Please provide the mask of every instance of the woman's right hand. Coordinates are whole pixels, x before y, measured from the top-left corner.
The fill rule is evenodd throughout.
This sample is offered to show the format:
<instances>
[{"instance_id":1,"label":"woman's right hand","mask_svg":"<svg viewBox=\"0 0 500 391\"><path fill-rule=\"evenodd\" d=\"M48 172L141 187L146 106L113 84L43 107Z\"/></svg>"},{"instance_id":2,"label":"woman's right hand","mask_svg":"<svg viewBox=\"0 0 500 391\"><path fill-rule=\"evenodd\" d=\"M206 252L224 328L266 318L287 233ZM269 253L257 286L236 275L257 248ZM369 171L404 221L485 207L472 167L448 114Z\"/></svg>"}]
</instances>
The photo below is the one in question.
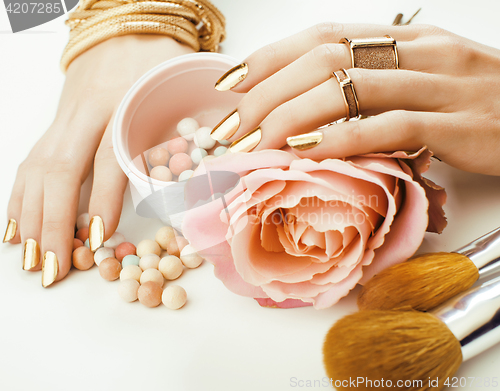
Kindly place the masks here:
<instances>
[{"instance_id":1,"label":"woman's right hand","mask_svg":"<svg viewBox=\"0 0 500 391\"><path fill-rule=\"evenodd\" d=\"M118 164L113 151L111 134L114 115L119 104L127 91L137 79L154 66L173 57L193 52L193 50L168 37L157 35L127 35L107 40L81 54L69 66L56 117L47 131L36 144L19 168L8 207L8 218L16 221L18 225L16 233L9 243L25 243L29 239L39 247L39 255L34 251L25 251L23 267L27 270L40 270L43 256L48 253L47 268L42 273L42 284L46 286L65 277L70 269L75 225L81 186L87 177L93 165L94 175L89 208L89 216L101 216L104 227L104 240L108 239L118 226L127 179Z\"/></svg>"}]
</instances>

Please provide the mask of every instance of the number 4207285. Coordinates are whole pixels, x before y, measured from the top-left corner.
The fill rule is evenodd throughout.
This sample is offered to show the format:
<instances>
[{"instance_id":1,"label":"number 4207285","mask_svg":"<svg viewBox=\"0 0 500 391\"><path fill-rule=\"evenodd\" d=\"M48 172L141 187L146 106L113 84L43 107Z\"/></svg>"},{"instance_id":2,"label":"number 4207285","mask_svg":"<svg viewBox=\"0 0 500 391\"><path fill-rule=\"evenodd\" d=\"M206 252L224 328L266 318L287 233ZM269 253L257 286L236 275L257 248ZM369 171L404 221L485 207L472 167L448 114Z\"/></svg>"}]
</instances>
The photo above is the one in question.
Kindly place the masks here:
<instances>
[{"instance_id":1,"label":"number 4207285","mask_svg":"<svg viewBox=\"0 0 500 391\"><path fill-rule=\"evenodd\" d=\"M26 14L54 13L57 14L61 13L61 7L59 3L9 3L6 8L7 13Z\"/></svg>"}]
</instances>

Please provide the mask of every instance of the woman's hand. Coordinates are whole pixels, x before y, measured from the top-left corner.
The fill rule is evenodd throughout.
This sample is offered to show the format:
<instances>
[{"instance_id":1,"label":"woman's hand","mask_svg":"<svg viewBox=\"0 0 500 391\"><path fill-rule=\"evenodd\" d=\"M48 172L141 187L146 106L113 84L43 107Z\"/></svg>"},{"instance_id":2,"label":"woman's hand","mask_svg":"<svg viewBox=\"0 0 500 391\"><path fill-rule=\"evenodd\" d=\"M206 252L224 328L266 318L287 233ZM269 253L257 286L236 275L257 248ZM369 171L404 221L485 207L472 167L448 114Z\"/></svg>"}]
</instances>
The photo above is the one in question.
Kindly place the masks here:
<instances>
[{"instance_id":1,"label":"woman's hand","mask_svg":"<svg viewBox=\"0 0 500 391\"><path fill-rule=\"evenodd\" d=\"M116 161L112 146L112 130L113 118L118 106L126 92L139 77L157 64L176 56L192 52L192 50L168 37L156 35L129 35L110 39L90 49L75 59L69 67L56 116L53 123L19 167L8 208L8 217L17 221L18 229L11 243L25 243L29 239L33 239L39 247L42 256L36 257L36 251L29 251L24 256L24 268L28 270L40 270L42 257L48 251L56 255L58 266L56 276L48 266L44 278L44 286L65 277L70 269L75 224L81 186L87 177L93 164L94 176L89 208L89 216L101 216L105 229L104 241L110 237L118 226L127 179Z\"/></svg>"},{"instance_id":2,"label":"woman's hand","mask_svg":"<svg viewBox=\"0 0 500 391\"><path fill-rule=\"evenodd\" d=\"M245 78L241 69L220 82L217 89L225 90L243 78L232 90L238 92L248 92L237 108L237 113L217 129L217 138L224 134L230 135L240 122L238 130L228 140L235 141L260 125L262 138L254 150L284 147L287 137L307 133L346 116L344 101L337 80L331 77L332 72L347 67L357 94L360 113L373 118L332 125L322 129L322 141L311 149L296 152L299 156L317 159L335 158L366 153L399 150L416 150L425 145L444 161L460 169L479 173L500 175L500 57L500 51L457 36L435 27L422 25L400 26L346 25L325 23L258 50L245 60L248 72ZM338 43L344 37L353 38L382 37L387 34L396 39L399 56L399 70L351 69L351 57L347 45ZM258 142L258 132L252 137Z\"/></svg>"}]
</instances>

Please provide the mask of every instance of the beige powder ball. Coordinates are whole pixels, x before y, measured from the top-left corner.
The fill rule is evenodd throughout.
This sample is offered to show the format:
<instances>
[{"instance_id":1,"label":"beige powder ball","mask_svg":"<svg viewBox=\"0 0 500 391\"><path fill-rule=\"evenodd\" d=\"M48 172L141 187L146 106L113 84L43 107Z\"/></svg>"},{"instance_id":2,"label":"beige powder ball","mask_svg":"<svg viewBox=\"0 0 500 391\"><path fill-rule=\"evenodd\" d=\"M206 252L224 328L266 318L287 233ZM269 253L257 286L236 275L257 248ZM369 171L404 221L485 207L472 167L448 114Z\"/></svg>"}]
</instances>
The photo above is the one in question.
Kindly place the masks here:
<instances>
[{"instance_id":1,"label":"beige powder ball","mask_svg":"<svg viewBox=\"0 0 500 391\"><path fill-rule=\"evenodd\" d=\"M141 258L139 264L140 268L144 271L147 269L158 269L158 265L160 261L160 257L158 255L154 254L147 254L142 257Z\"/></svg>"},{"instance_id":2,"label":"beige powder ball","mask_svg":"<svg viewBox=\"0 0 500 391\"><path fill-rule=\"evenodd\" d=\"M201 265L203 259L195 250L191 245L188 245L183 248L180 255L180 258L183 264L188 268L196 268Z\"/></svg>"},{"instance_id":3,"label":"beige powder ball","mask_svg":"<svg viewBox=\"0 0 500 391\"><path fill-rule=\"evenodd\" d=\"M178 257L172 255L168 255L160 260L160 262L157 269L161 272L165 279L169 280L173 280L178 278L182 274L183 270L183 265L181 261Z\"/></svg>"},{"instance_id":4,"label":"beige powder ball","mask_svg":"<svg viewBox=\"0 0 500 391\"><path fill-rule=\"evenodd\" d=\"M155 241L160 245L163 250L167 250L167 248L168 242L176 236L176 232L173 228L168 226L164 226L158 230L155 236Z\"/></svg>"},{"instance_id":5,"label":"beige powder ball","mask_svg":"<svg viewBox=\"0 0 500 391\"><path fill-rule=\"evenodd\" d=\"M123 268L120 274L120 280L121 280L133 279L140 283L140 278L142 273L142 269L138 266L134 265L128 265Z\"/></svg>"},{"instance_id":6,"label":"beige powder ball","mask_svg":"<svg viewBox=\"0 0 500 391\"><path fill-rule=\"evenodd\" d=\"M159 245L156 241L147 239L140 241L137 247L136 252L137 256L141 257L141 259L144 255L151 254L155 254L159 256L161 253L161 249Z\"/></svg>"},{"instance_id":7,"label":"beige powder ball","mask_svg":"<svg viewBox=\"0 0 500 391\"><path fill-rule=\"evenodd\" d=\"M156 307L162 302L162 288L156 283L151 281L147 281L139 287L138 292L138 298L141 303L146 306L151 308ZM150 270L155 270L153 269L147 269Z\"/></svg>"},{"instance_id":8,"label":"beige powder ball","mask_svg":"<svg viewBox=\"0 0 500 391\"><path fill-rule=\"evenodd\" d=\"M161 287L163 287L164 282L164 278L161 272L156 269L146 269L141 275L140 279L140 283L141 285L145 283L150 281L153 282L157 284Z\"/></svg>"},{"instance_id":9,"label":"beige powder ball","mask_svg":"<svg viewBox=\"0 0 500 391\"><path fill-rule=\"evenodd\" d=\"M187 300L187 296L186 292L182 287L175 285L171 285L166 288L163 292L162 297L162 302L167 308L175 310L181 308L185 304Z\"/></svg>"},{"instance_id":10,"label":"beige powder ball","mask_svg":"<svg viewBox=\"0 0 500 391\"><path fill-rule=\"evenodd\" d=\"M134 279L127 279L121 281L118 287L118 294L124 301L128 302L132 302L138 299L138 290L140 286L139 282Z\"/></svg>"},{"instance_id":11,"label":"beige powder ball","mask_svg":"<svg viewBox=\"0 0 500 391\"><path fill-rule=\"evenodd\" d=\"M121 263L115 258L106 258L100 262L99 267L99 272L102 278L109 281L113 281L119 278L121 270Z\"/></svg>"}]
</instances>

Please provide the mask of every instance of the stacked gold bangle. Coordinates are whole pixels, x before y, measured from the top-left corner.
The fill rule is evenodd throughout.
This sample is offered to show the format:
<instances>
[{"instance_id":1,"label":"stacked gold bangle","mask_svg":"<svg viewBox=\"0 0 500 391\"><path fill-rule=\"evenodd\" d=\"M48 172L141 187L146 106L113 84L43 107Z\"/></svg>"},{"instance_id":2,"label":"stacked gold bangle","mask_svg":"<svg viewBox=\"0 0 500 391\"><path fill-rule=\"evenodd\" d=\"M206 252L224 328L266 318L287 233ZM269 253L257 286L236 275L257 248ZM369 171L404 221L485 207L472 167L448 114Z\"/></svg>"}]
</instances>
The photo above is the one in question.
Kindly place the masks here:
<instances>
[{"instance_id":1,"label":"stacked gold bangle","mask_svg":"<svg viewBox=\"0 0 500 391\"><path fill-rule=\"evenodd\" d=\"M64 73L72 61L80 54L101 42L113 37L130 34L159 34L169 36L176 40L189 46L196 51L217 51L219 43L223 41L225 34L225 19L219 10L207 0L160 0L156 1L142 0L81 0L77 9L70 14L66 24L71 28L69 41L64 50L61 60L61 68Z\"/></svg>"}]
</instances>

